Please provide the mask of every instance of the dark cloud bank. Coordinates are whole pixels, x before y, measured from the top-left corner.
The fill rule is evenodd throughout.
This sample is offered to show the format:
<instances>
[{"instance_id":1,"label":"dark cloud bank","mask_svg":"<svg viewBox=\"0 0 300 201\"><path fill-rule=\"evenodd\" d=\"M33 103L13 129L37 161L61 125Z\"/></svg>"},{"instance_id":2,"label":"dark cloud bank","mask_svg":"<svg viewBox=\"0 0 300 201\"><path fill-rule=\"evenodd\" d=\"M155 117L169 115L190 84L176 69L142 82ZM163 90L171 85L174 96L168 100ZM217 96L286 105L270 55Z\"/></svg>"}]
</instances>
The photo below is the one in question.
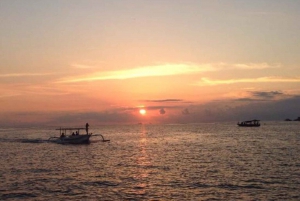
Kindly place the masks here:
<instances>
[{"instance_id":1,"label":"dark cloud bank","mask_svg":"<svg viewBox=\"0 0 300 201\"><path fill-rule=\"evenodd\" d=\"M274 96L282 96L278 91L270 94L258 93L256 95L259 99L252 98L244 99L241 104L236 104L237 102L241 103L241 100L232 100L216 101L201 105L193 104L188 106L183 104L170 107L166 105L156 106L148 109L157 111L158 117L148 124L157 122L164 123L190 123L213 122L240 121L250 119L259 119L263 121L282 121L287 118L294 119L300 116L300 96L295 96L279 100L273 100ZM91 112L79 113L75 112L55 113L11 113L3 114L0 118L0 126L5 127L30 126L69 126L84 125L85 122L89 122L94 125L111 124L134 124L143 121L143 117L140 115L132 115L132 113L123 109L119 110L102 112ZM171 113L167 111L172 109L176 109L176 113ZM33 119L39 119L34 121ZM160 102L165 103L165 101Z\"/></svg>"}]
</instances>

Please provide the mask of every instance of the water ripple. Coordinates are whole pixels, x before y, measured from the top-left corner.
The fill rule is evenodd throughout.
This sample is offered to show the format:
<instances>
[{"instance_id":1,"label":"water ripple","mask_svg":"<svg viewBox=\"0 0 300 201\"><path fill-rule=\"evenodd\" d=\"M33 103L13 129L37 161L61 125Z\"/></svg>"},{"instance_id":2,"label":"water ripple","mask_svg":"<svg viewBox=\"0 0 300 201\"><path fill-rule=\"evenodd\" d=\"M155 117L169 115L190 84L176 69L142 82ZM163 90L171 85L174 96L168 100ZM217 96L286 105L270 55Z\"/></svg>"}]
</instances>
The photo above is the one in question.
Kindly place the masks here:
<instances>
[{"instance_id":1,"label":"water ripple","mask_svg":"<svg viewBox=\"0 0 300 201\"><path fill-rule=\"evenodd\" d=\"M0 135L0 200L60 200L299 200L300 196L300 155L299 127L295 124L284 125L268 124L256 129L240 129L235 124L226 123L222 124L164 125L104 126L94 133L102 133L110 139L110 143L92 143L87 146L66 146L50 143L43 143L43 140L55 135L54 131L44 129L1 130Z\"/></svg>"}]
</instances>

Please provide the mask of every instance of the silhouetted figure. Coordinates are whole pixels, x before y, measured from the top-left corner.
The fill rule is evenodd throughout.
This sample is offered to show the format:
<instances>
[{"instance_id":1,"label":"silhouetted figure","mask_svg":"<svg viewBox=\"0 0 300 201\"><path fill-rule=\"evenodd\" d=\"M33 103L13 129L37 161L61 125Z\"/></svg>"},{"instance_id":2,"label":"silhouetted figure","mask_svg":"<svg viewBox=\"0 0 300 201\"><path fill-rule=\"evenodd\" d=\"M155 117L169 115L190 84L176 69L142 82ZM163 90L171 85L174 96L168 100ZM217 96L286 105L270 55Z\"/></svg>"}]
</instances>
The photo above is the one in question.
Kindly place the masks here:
<instances>
[{"instance_id":1,"label":"silhouetted figure","mask_svg":"<svg viewBox=\"0 0 300 201\"><path fill-rule=\"evenodd\" d=\"M79 135L78 131L76 131L76 135Z\"/></svg>"},{"instance_id":2,"label":"silhouetted figure","mask_svg":"<svg viewBox=\"0 0 300 201\"><path fill-rule=\"evenodd\" d=\"M88 131L89 125L90 124L86 123L86 132L88 135Z\"/></svg>"},{"instance_id":3,"label":"silhouetted figure","mask_svg":"<svg viewBox=\"0 0 300 201\"><path fill-rule=\"evenodd\" d=\"M72 135L73 136L76 134L73 132Z\"/></svg>"}]
</instances>

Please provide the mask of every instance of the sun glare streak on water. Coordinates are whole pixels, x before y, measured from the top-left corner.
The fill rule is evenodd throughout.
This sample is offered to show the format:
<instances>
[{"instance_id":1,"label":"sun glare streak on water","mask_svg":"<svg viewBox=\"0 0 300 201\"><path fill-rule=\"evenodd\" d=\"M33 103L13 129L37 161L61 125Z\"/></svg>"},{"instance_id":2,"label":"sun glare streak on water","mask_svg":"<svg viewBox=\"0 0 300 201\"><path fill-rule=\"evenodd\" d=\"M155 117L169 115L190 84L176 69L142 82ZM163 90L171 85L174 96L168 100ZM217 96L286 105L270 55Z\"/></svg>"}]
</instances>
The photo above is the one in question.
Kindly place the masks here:
<instances>
[{"instance_id":1,"label":"sun glare streak on water","mask_svg":"<svg viewBox=\"0 0 300 201\"><path fill-rule=\"evenodd\" d=\"M97 137L92 137L92 143L88 145L65 145L48 143L44 140L57 134L55 130L34 128L26 129L0 129L0 149L1 153L0 172L0 200L7 200L21 199L26 200L83 200L300 200L300 176L300 135L298 122L268 122L257 128L241 128L232 123L206 124L161 125L104 126L97 129L91 129L91 133L102 133L110 142L103 142Z\"/></svg>"}]
</instances>

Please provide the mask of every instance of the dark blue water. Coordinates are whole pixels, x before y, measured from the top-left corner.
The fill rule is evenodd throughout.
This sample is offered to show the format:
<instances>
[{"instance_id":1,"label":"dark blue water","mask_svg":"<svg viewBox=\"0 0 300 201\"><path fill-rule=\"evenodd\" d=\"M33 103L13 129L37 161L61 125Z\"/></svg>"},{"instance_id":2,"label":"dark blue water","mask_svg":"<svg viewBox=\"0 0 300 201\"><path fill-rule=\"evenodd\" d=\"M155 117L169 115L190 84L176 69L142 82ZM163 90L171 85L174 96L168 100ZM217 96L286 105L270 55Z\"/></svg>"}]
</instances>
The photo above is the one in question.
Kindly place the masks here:
<instances>
[{"instance_id":1,"label":"dark blue water","mask_svg":"<svg viewBox=\"0 0 300 201\"><path fill-rule=\"evenodd\" d=\"M0 129L0 200L300 200L300 122L262 122L262 126L258 128L240 128L234 123L167 125L104 126L96 129L91 128L91 132L103 134L111 142L102 142L100 137L93 137L90 145L64 145L52 143L47 143L46 139L57 134L54 129L29 128L25 129Z\"/></svg>"}]
</instances>

